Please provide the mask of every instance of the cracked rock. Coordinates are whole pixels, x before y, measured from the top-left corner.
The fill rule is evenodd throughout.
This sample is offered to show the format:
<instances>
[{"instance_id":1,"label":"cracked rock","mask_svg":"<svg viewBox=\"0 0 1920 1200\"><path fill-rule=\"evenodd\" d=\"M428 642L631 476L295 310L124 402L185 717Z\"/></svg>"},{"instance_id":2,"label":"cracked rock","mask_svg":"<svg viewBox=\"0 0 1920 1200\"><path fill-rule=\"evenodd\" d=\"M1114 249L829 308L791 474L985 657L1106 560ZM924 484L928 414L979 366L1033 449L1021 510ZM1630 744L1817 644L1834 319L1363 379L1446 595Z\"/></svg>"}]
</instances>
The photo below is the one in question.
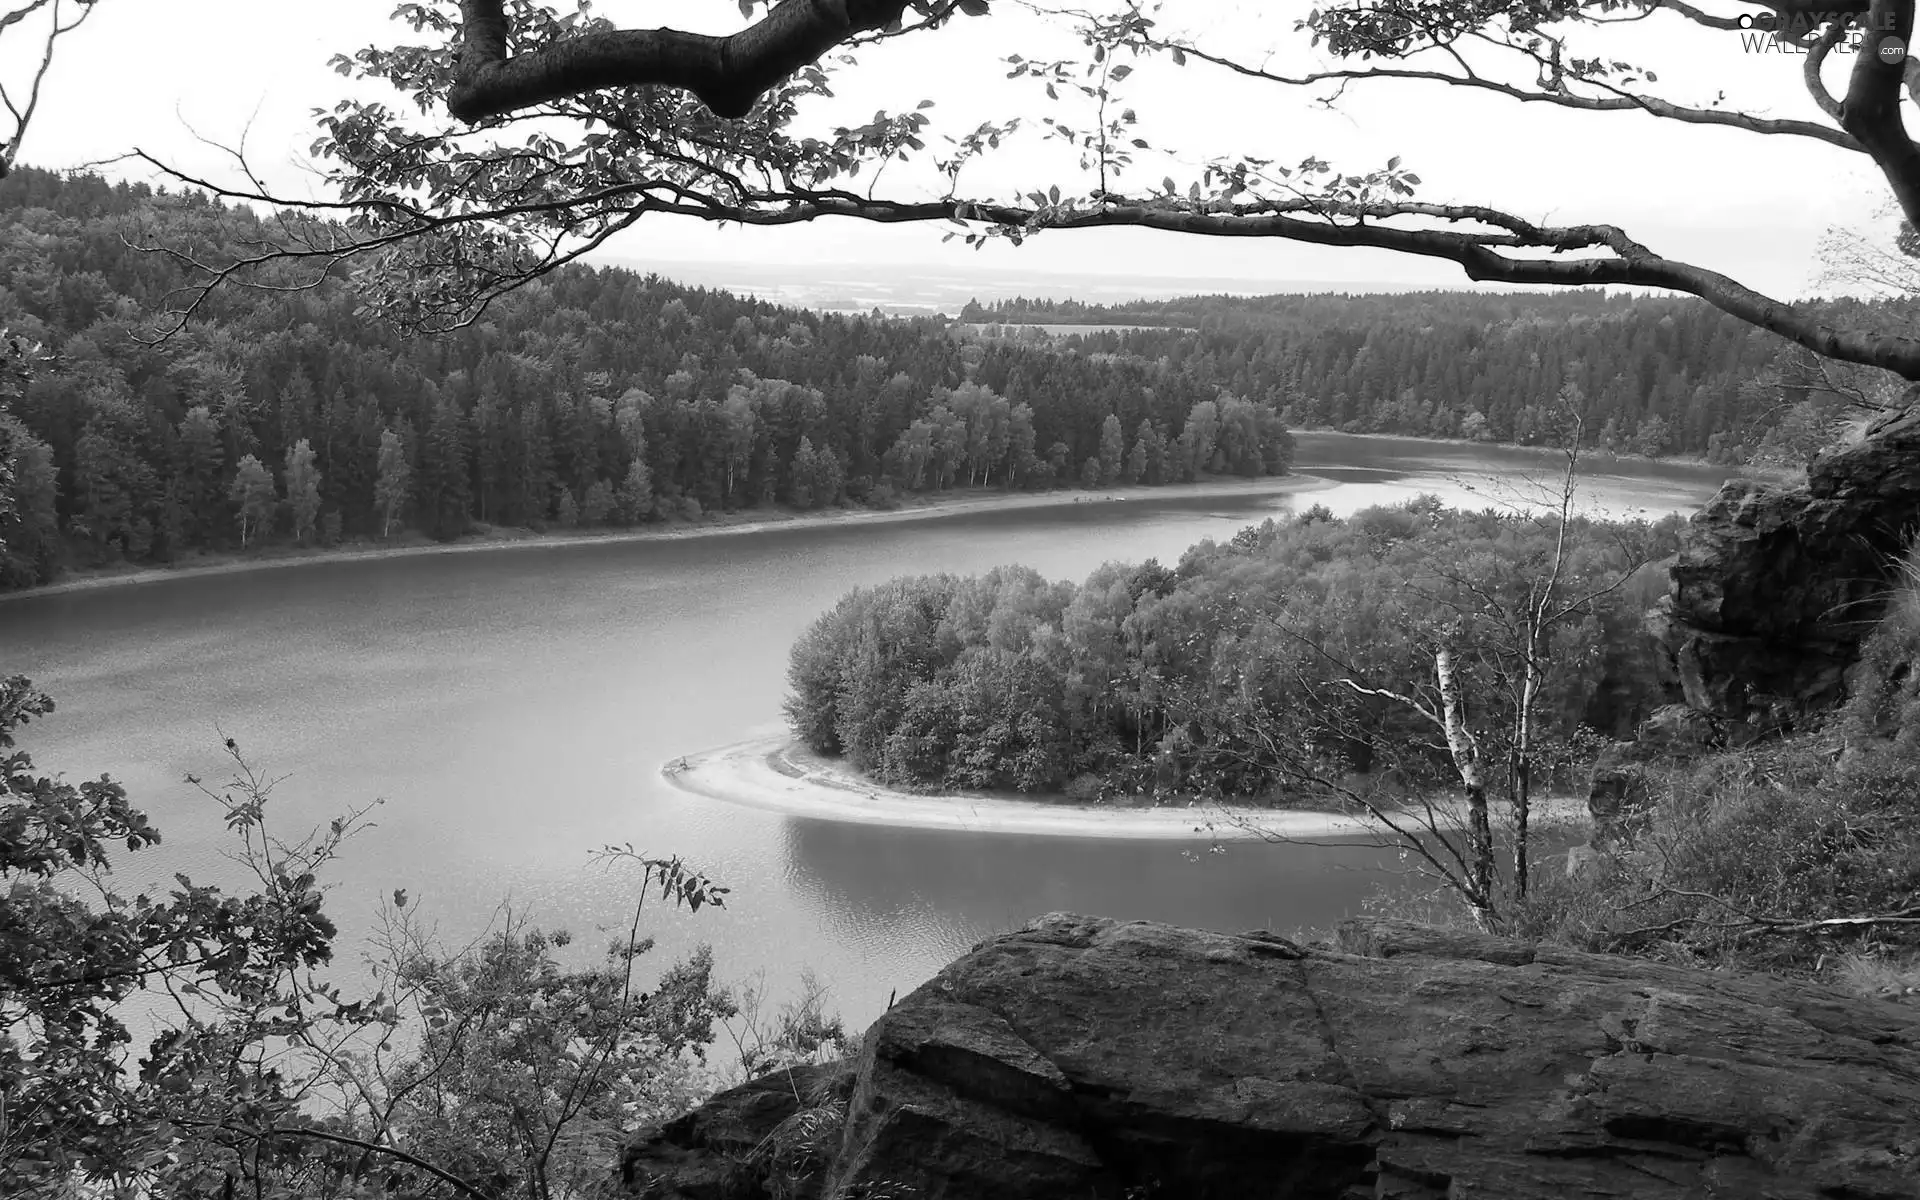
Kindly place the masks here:
<instances>
[{"instance_id":1,"label":"cracked rock","mask_svg":"<svg viewBox=\"0 0 1920 1200\"><path fill-rule=\"evenodd\" d=\"M874 1025L852 1070L852 1093L834 1151L805 1185L805 1194L839 1200L891 1196L946 1200L1178 1197L1194 1200L1358 1200L1362 1197L1920 1197L1920 1030L1913 1009L1758 976L1699 972L1390 921L1349 921L1332 951L1139 922L1056 915L985 943L901 1001ZM770 1196L753 1177L716 1178L716 1164L682 1150L671 1156L643 1137L628 1154L662 1168L648 1177L649 1196ZM732 1114L754 1110L723 1095L711 1103Z\"/></svg>"}]
</instances>

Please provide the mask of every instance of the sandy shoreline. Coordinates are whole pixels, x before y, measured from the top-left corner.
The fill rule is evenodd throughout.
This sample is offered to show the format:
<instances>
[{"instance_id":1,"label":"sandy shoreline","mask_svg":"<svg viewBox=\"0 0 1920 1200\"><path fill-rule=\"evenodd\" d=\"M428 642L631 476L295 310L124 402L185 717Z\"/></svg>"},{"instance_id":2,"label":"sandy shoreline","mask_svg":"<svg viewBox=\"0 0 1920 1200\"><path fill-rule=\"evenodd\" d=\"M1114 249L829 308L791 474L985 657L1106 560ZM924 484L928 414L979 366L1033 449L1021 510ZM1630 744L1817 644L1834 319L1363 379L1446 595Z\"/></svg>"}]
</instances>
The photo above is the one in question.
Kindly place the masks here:
<instances>
[{"instance_id":1,"label":"sandy shoreline","mask_svg":"<svg viewBox=\"0 0 1920 1200\"><path fill-rule=\"evenodd\" d=\"M846 524L881 524L938 518L983 511L1205 497L1236 498L1320 490L1335 486L1333 481L1309 474L1164 485L1116 487L1093 492L1073 491L960 496L893 510L844 509L814 513L764 517L728 523L701 523L652 529L573 535L500 534L443 544L356 547L202 565L146 568L119 573L86 575L35 588L0 592L0 603L12 600L193 577L234 574L331 562L749 534L776 529L797 529Z\"/></svg>"},{"instance_id":2,"label":"sandy shoreline","mask_svg":"<svg viewBox=\"0 0 1920 1200\"><path fill-rule=\"evenodd\" d=\"M689 794L792 816L886 826L1048 836L1205 841L1364 838L1383 832L1363 818L1332 812L1236 808L1210 804L1157 808L1104 807L970 795L925 795L894 790L861 777L842 762L810 753L782 732L709 750L664 763L660 772L668 783ZM1572 796L1537 799L1532 819L1537 831L1585 824L1585 804Z\"/></svg>"},{"instance_id":3,"label":"sandy shoreline","mask_svg":"<svg viewBox=\"0 0 1920 1200\"><path fill-rule=\"evenodd\" d=\"M1791 483L1804 479L1804 470L1779 465L1715 464L1702 455L1684 454L1652 456L1626 451L1610 451L1588 445L1580 456L1581 474L1594 473L1595 469L1621 463L1652 466L1675 466L1688 469L1727 471L1729 479L1746 475L1776 482ZM1507 442L1481 442L1459 437L1421 437L1413 435L1386 433L1353 433L1331 428L1292 428L1293 435L1322 435L1387 442L1408 441L1477 449L1532 451L1544 455L1561 453L1558 448L1548 445ZM1555 469L1563 467L1563 460Z\"/></svg>"},{"instance_id":4,"label":"sandy shoreline","mask_svg":"<svg viewBox=\"0 0 1920 1200\"><path fill-rule=\"evenodd\" d=\"M1215 805L1139 809L1097 807L975 796L930 796L896 791L864 780L839 763L808 753L783 734L729 745L663 764L662 775L676 788L698 796L794 816L900 827L1053 836L1180 840L1254 840L1262 834L1234 823L1236 817L1255 819L1273 835L1302 838L1366 835L1370 828L1356 818L1334 813L1263 810L1231 810Z\"/></svg>"}]
</instances>

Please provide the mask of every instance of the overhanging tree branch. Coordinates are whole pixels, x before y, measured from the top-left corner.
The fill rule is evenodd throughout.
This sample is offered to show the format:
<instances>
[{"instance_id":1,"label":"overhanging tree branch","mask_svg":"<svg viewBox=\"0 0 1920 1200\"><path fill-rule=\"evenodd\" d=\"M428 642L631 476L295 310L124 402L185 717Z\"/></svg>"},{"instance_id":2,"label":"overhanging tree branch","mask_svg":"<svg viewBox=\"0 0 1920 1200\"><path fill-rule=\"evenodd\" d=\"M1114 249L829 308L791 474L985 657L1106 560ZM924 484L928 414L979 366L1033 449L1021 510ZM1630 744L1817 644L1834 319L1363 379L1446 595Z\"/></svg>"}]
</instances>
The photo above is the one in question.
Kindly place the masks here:
<instances>
[{"instance_id":1,"label":"overhanging tree branch","mask_svg":"<svg viewBox=\"0 0 1920 1200\"><path fill-rule=\"evenodd\" d=\"M1872 0L1860 49L1856 55L1838 119L1875 160L1907 220L1920 226L1920 150L1906 132L1901 111L1902 92L1906 71L1904 57L1886 62L1879 52L1890 40L1897 40L1903 47L1911 43L1914 23L1914 0Z\"/></svg>"},{"instance_id":2,"label":"overhanging tree branch","mask_svg":"<svg viewBox=\"0 0 1920 1200\"><path fill-rule=\"evenodd\" d=\"M62 17L63 0L29 0L23 5L0 14L0 35L45 9L50 9L48 25L34 66L24 88L24 94L16 98L18 88L10 89L0 79L0 103L14 122L13 132L0 145L0 178L4 178L12 169L39 104L43 84L55 57L58 42L85 22L99 0L64 0L74 9L72 17Z\"/></svg>"},{"instance_id":3,"label":"overhanging tree branch","mask_svg":"<svg viewBox=\"0 0 1920 1200\"><path fill-rule=\"evenodd\" d=\"M651 85L688 90L719 117L744 117L763 94L787 77L858 34L881 30L901 20L908 0L779 0L759 22L724 38L671 30L601 30L559 40L518 56L509 53L511 28L502 0L461 0L462 44L447 110L458 120L473 123L585 92Z\"/></svg>"},{"instance_id":4,"label":"overhanging tree branch","mask_svg":"<svg viewBox=\"0 0 1920 1200\"><path fill-rule=\"evenodd\" d=\"M422 237L538 214L566 228L595 228L587 242L564 251L557 236L533 264L521 270L503 269L481 294L483 300L515 289L597 245L613 230L654 212L773 228L836 217L886 224L944 221L983 225L1017 239L1045 231L1132 227L1211 237L1266 238L1322 245L1383 249L1454 262L1475 281L1558 286L1618 285L1657 288L1693 295L1744 321L1778 334L1826 358L1881 368L1920 382L1920 338L1839 329L1714 270L1657 255L1615 225L1543 226L1489 207L1414 202L1348 202L1309 197L1226 206L1151 198L1023 206L948 199L910 202L868 198L848 191L790 188L715 196L668 179L640 179L581 196L449 214L403 209L390 203L294 205L326 211L370 209L376 232L305 247L267 248L220 266L183 258L218 282L271 262L319 259L331 267L350 257ZM264 194L212 187L215 193L235 200L284 205L288 202ZM472 319L441 314L427 328L449 328ZM207 182L169 170L181 182L211 188ZM1392 223L1404 219L1426 220L1426 228ZM1582 251L1601 251L1605 256L1558 257Z\"/></svg>"},{"instance_id":5,"label":"overhanging tree branch","mask_svg":"<svg viewBox=\"0 0 1920 1200\"><path fill-rule=\"evenodd\" d=\"M1609 86L1597 80L1582 80L1611 94L1591 97L1566 90L1532 89L1483 75L1460 63L1460 73L1405 67L1382 67L1335 69L1289 76L1243 63L1182 42L1180 47L1186 57L1204 61L1245 77L1290 86L1309 86L1330 82L1346 83L1378 79L1431 82L1489 92L1522 102L1547 104L1573 110L1595 112L1638 112L1683 123L1734 128L1758 134L1806 137L1857 152L1864 149L1848 132L1805 120L1763 117L1731 109L1704 108L1679 104L1659 97ZM1144 43L1169 50L1175 43Z\"/></svg>"}]
</instances>

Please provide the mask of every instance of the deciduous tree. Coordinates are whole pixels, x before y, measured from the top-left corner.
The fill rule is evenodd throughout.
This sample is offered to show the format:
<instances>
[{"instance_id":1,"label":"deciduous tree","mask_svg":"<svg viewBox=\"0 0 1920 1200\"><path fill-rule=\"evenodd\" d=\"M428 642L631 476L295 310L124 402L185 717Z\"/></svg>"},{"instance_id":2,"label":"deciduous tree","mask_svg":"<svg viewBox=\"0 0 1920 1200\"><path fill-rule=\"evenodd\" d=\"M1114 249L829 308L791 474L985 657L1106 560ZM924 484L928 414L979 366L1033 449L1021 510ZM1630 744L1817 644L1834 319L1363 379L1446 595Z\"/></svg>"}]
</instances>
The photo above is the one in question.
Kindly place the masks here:
<instances>
[{"instance_id":1,"label":"deciduous tree","mask_svg":"<svg viewBox=\"0 0 1920 1200\"><path fill-rule=\"evenodd\" d=\"M58 478L51 449L0 408L0 455L5 456L5 465L0 467L0 545L0 577L15 587L49 581L59 561L61 546L58 522Z\"/></svg>"},{"instance_id":2,"label":"deciduous tree","mask_svg":"<svg viewBox=\"0 0 1920 1200\"><path fill-rule=\"evenodd\" d=\"M279 494L271 473L255 456L248 454L241 458L227 495L234 509L240 533L242 550L246 549L253 539L270 532L279 503Z\"/></svg>"},{"instance_id":3,"label":"deciduous tree","mask_svg":"<svg viewBox=\"0 0 1920 1200\"><path fill-rule=\"evenodd\" d=\"M313 533L321 502L320 476L314 462L314 453L307 439L301 438L288 450L285 467L285 488L295 539L303 545Z\"/></svg>"},{"instance_id":4,"label":"deciduous tree","mask_svg":"<svg viewBox=\"0 0 1920 1200\"><path fill-rule=\"evenodd\" d=\"M636 455L618 492L617 505L622 522L629 525L636 524L645 519L652 512L653 502L651 477L644 458Z\"/></svg>"},{"instance_id":5,"label":"deciduous tree","mask_svg":"<svg viewBox=\"0 0 1920 1200\"><path fill-rule=\"evenodd\" d=\"M604 524L615 508L614 488L607 481L597 478L586 490L581 505L581 516L585 524L595 527Z\"/></svg>"},{"instance_id":6,"label":"deciduous tree","mask_svg":"<svg viewBox=\"0 0 1920 1200\"><path fill-rule=\"evenodd\" d=\"M814 507L817 501L814 487L818 464L813 444L810 438L803 436L798 445L789 466L788 502L797 508L806 509Z\"/></svg>"},{"instance_id":7,"label":"deciduous tree","mask_svg":"<svg viewBox=\"0 0 1920 1200\"><path fill-rule=\"evenodd\" d=\"M489 302L655 213L774 227L822 219L959 222L969 242L1112 227L1383 249L1455 263L1472 279L1509 284L1620 285L1686 292L1825 357L1920 379L1920 340L1903 331L1833 324L1818 309L1781 303L1713 270L1659 253L1614 224L1545 225L1477 197L1426 199L1419 175L1396 156L1383 165L1339 163L1315 153L1282 164L1264 144L1162 177L1136 111L1184 73L1266 87L1309 103L1383 81L1482 94L1592 115L1615 113L1817 143L1877 170L1905 221L1920 221L1920 156L1903 129L1914 0L1730 0L1723 12L1661 0L1581 0L1553 5L1337 0L1305 16L1270 9L1227 31L1122 0L1047 12L1032 44L992 65L1083 115L1033 124L1014 102L980 125L937 131L927 105L909 92L865 123L832 121L834 75L867 70L861 54L876 41L935 37L963 14L987 14L987 0L859 0L828 10L802 0L747 6L741 28L725 37L619 27L581 7L563 12L493 0L411 4L404 12L419 38L343 56L342 70L401 90L415 103L351 98L322 118L339 208L358 222L351 240L316 238L207 266L207 284L293 259L318 273L363 256L362 278L399 319L433 329L469 322ZM1715 74L1691 90L1636 64L1612 36L1624 28L1651 41L1669 30L1740 53L1756 34L1796 50L1810 116L1773 117L1726 102ZM1010 153L1022 135L1065 141L1079 154L1081 174L1060 181L962 189L971 163ZM901 159L927 167L923 185L890 196L846 186L855 175ZM1274 49L1296 37L1324 50L1332 65L1291 75L1275 64ZM529 142L520 124L536 115L543 124ZM469 128L449 137L447 117Z\"/></svg>"},{"instance_id":8,"label":"deciduous tree","mask_svg":"<svg viewBox=\"0 0 1920 1200\"><path fill-rule=\"evenodd\" d=\"M1124 442L1119 416L1109 413L1102 424L1098 455L1098 465L1099 483L1104 486L1112 485L1120 476L1124 463Z\"/></svg>"},{"instance_id":9,"label":"deciduous tree","mask_svg":"<svg viewBox=\"0 0 1920 1200\"><path fill-rule=\"evenodd\" d=\"M661 906L692 911L724 902L727 891L681 861L609 846L597 857L636 876L634 917L603 964L564 965L558 957L568 938L535 930L513 915L465 950L443 948L397 890L368 949L366 988L327 979L337 930L324 909L324 873L368 812L352 811L298 840L277 837L268 820L273 785L226 742L235 775L221 787L200 786L236 840L230 858L254 890L227 891L172 872L169 892L131 894L114 870L121 852L146 861L162 854L160 833L111 778L79 782L39 774L15 735L54 707L22 677L0 681L0 935L0 1097L0 1193L25 1199L88 1195L307 1198L388 1195L493 1200L611 1195L610 1166L632 1123L663 1119L686 1106L702 1083L702 1054L737 1008L712 978L712 954L703 948L657 972L645 972L643 920ZM763 1048L777 1063L799 1040L775 1035Z\"/></svg>"}]
</instances>

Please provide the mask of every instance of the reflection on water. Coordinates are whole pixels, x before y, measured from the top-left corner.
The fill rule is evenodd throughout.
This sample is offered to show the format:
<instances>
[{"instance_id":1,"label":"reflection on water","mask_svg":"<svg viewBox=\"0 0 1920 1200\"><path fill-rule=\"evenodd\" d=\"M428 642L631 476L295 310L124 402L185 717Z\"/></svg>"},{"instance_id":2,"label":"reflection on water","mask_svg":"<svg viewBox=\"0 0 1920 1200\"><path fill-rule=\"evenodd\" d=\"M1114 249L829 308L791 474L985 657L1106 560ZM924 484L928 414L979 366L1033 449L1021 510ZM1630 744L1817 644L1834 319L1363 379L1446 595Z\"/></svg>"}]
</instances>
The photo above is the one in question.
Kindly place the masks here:
<instances>
[{"instance_id":1,"label":"reflection on water","mask_svg":"<svg viewBox=\"0 0 1920 1200\"><path fill-rule=\"evenodd\" d=\"M1359 841L1336 849L1306 845L1233 844L1211 853L1208 842L1162 843L1123 839L1049 839L926 830L898 830L814 820L794 820L787 823L785 851L789 882L796 893L842 921L849 937L869 937L890 932L868 924L876 914L889 914L930 930L953 930L946 950L957 953L979 937L977 931L1015 928L1037 913L1066 910L1093 912L1124 919L1147 918L1221 929L1323 927L1357 911L1361 901L1379 887L1392 854Z\"/></svg>"},{"instance_id":2,"label":"reflection on water","mask_svg":"<svg viewBox=\"0 0 1920 1200\"><path fill-rule=\"evenodd\" d=\"M1379 850L1243 845L1193 861L1179 845L1123 840L1040 838L835 825L695 800L664 785L656 771L667 758L778 728L787 650L797 633L848 588L911 572L975 572L1012 561L1076 580L1107 559L1174 561L1192 543L1311 502L1342 512L1431 491L1460 504L1488 503L1554 465L1541 453L1303 433L1299 466L1339 482L1301 497L1152 499L963 514L929 521L336 563L22 599L0 604L0 672L26 672L56 697L60 711L29 729L25 745L42 765L78 778L113 772L168 835L163 850L134 859L133 877L162 883L177 869L211 880L230 873L217 807L180 783L188 771L220 779L222 732L283 781L273 803L287 833L379 796L378 826L350 844L329 903L349 938L363 930L381 895L407 886L454 940L472 935L505 900L582 935L630 917L634 880L590 865L588 851L611 842L680 855L735 889L727 910L650 920L666 953L708 938L727 972L764 970L776 991L810 965L856 1023L985 935L1056 908L1155 918L1231 930L1323 925L1351 911L1387 877ZM1600 503L1663 512L1697 505L1721 480L1715 471L1632 464L1589 479L1585 490Z\"/></svg>"}]
</instances>

